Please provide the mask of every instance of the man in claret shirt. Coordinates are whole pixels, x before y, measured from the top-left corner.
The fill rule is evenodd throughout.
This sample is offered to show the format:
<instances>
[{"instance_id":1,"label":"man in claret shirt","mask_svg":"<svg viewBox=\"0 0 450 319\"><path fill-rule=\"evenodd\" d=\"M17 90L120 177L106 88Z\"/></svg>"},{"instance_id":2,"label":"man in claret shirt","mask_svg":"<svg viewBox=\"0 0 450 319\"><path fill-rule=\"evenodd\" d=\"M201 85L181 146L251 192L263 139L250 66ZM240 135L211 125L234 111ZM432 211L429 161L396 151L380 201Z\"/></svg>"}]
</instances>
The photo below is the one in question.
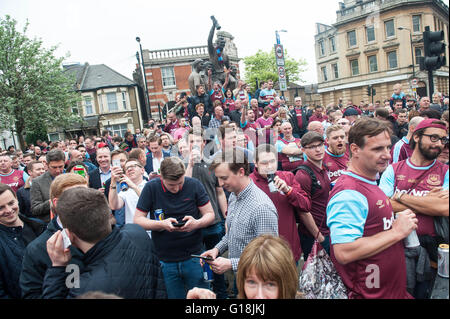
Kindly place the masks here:
<instances>
[{"instance_id":1,"label":"man in claret shirt","mask_svg":"<svg viewBox=\"0 0 450 319\"><path fill-rule=\"evenodd\" d=\"M301 97L296 97L294 100L294 109L290 110L290 121L293 129L293 133L294 137L299 138L301 138L307 131L307 126L309 121L307 108L302 106L302 101Z\"/></svg>"},{"instance_id":2,"label":"man in claret shirt","mask_svg":"<svg viewBox=\"0 0 450 319\"><path fill-rule=\"evenodd\" d=\"M313 121L317 121L322 122L326 120L327 120L328 117L325 115L323 115L323 107L319 105L315 107L313 115L309 118L309 123L311 123Z\"/></svg>"},{"instance_id":3,"label":"man in claret shirt","mask_svg":"<svg viewBox=\"0 0 450 319\"><path fill-rule=\"evenodd\" d=\"M319 241L324 249L329 253L329 230L326 224L326 208L330 187L330 182L327 168L323 165L324 151L324 139L322 135L312 131L306 133L303 137L301 141L302 150L307 158L302 166L306 166L306 169L298 169L295 175L295 179L301 186L308 196L310 210L313 220L312 227L308 227L306 223L299 224L298 228L300 239L305 261L306 261L314 243L315 237ZM307 171L308 167L311 173ZM316 182L312 179L315 178Z\"/></svg>"},{"instance_id":4,"label":"man in claret shirt","mask_svg":"<svg viewBox=\"0 0 450 319\"><path fill-rule=\"evenodd\" d=\"M406 289L406 268L403 241L417 226L417 220L414 213L408 209L398 213L395 220L390 200L377 185L376 180L377 173L384 171L389 164L391 143L390 138L391 130L385 122L370 118L364 118L355 122L349 132L349 141L351 153L351 161L348 168L337 181L330 194L327 209L327 224L330 230L331 244L331 257L335 267L346 287L349 298L372 298L376 299L387 298L394 299L411 298Z\"/></svg>"},{"instance_id":5,"label":"man in claret shirt","mask_svg":"<svg viewBox=\"0 0 450 319\"><path fill-rule=\"evenodd\" d=\"M308 215L314 224L310 212L310 200L296 180L291 172L277 171L277 155L275 147L269 144L262 144L256 148L256 153L255 171L249 176L253 181L263 192L267 194L274 204L278 214L278 229L280 237L284 238L289 243L296 262L301 258L301 250L300 241L297 229L296 218L296 210L302 211L307 213L300 215ZM271 192L269 185L268 175L275 175L273 182L277 191Z\"/></svg>"},{"instance_id":6,"label":"man in claret shirt","mask_svg":"<svg viewBox=\"0 0 450 319\"><path fill-rule=\"evenodd\" d=\"M328 175L330 179L331 183L334 183L340 177L342 172L346 170L348 165L349 159L349 154L346 152L347 146L345 142L345 133L343 129L340 125L332 125L327 129L326 134L327 137L326 140L328 147L325 151L325 153L323 161L328 169Z\"/></svg>"},{"instance_id":7,"label":"man in claret shirt","mask_svg":"<svg viewBox=\"0 0 450 319\"><path fill-rule=\"evenodd\" d=\"M284 122L281 126L281 132L283 133L283 137L278 139L275 144L277 151L279 155L278 158L281 163L281 167L283 171L294 171L297 167L303 163L303 152L301 148L301 141L299 138L295 138L292 134L292 127L290 122Z\"/></svg>"},{"instance_id":8,"label":"man in claret shirt","mask_svg":"<svg viewBox=\"0 0 450 319\"><path fill-rule=\"evenodd\" d=\"M445 122L433 119L425 119L417 126L409 143L414 152L410 158L391 165L384 172L380 181L380 187L387 196L391 197L390 201L395 212L409 208L416 212L418 220L417 234L423 247L427 248L427 243L437 240L434 222L434 216L449 216L448 196L449 174L448 166L436 160L448 141ZM428 269L430 277L420 282L408 281L408 287L413 296L421 299L429 297L435 271ZM437 263L436 243L431 249L427 249L428 256L432 263ZM408 273L416 277L416 269L408 269ZM412 252L406 249L407 257Z\"/></svg>"}]
</instances>

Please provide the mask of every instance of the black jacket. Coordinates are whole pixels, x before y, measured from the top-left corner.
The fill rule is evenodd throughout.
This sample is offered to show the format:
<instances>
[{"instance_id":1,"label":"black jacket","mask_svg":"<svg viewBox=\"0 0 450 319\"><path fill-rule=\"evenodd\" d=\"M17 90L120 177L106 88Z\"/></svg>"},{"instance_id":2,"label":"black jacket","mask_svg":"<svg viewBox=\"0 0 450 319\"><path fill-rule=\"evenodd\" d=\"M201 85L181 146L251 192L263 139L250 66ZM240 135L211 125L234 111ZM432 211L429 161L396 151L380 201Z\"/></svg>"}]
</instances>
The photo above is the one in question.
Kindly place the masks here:
<instances>
[{"instance_id":1,"label":"black jacket","mask_svg":"<svg viewBox=\"0 0 450 319\"><path fill-rule=\"evenodd\" d=\"M7 298L21 298L21 293L19 285L19 279L23 257L25 252L26 246L44 231L46 227L46 223L34 218L29 218L20 214L19 217L24 223L24 227L8 227L0 224L0 299Z\"/></svg>"},{"instance_id":2,"label":"black jacket","mask_svg":"<svg viewBox=\"0 0 450 319\"><path fill-rule=\"evenodd\" d=\"M47 299L72 298L90 291L99 291L128 299L167 299L167 294L159 261L155 254L152 241L145 230L137 224L128 224L120 228L114 227L112 233L92 247L84 256L83 261L85 269L80 272L79 288L67 288L65 282L68 275L65 271L65 267L52 267L47 270L44 281L43 297Z\"/></svg>"},{"instance_id":3,"label":"black jacket","mask_svg":"<svg viewBox=\"0 0 450 319\"><path fill-rule=\"evenodd\" d=\"M33 217L31 211L30 187L24 187L27 185L24 185L24 186L19 189L18 189L17 193L16 193L19 205L19 210L21 214L23 214L28 217Z\"/></svg>"},{"instance_id":4,"label":"black jacket","mask_svg":"<svg viewBox=\"0 0 450 319\"><path fill-rule=\"evenodd\" d=\"M61 230L57 222L57 218L52 219L43 233L27 246L23 260L22 267L22 271L20 275L20 287L22 291L22 298L31 299L37 299L42 298L42 286L46 270L51 266L51 261L48 255L46 245L47 241L56 231ZM72 256L71 264L77 264L82 270L82 261L81 263L82 253L78 249L71 245L70 249Z\"/></svg>"},{"instance_id":5,"label":"black jacket","mask_svg":"<svg viewBox=\"0 0 450 319\"><path fill-rule=\"evenodd\" d=\"M189 107L188 105L188 109L190 120L194 115L195 117L195 106L200 103L204 103L204 114L208 114L211 115L213 110L212 109L212 105L211 100L209 94L205 93L204 95L200 96L195 95L193 96L188 97Z\"/></svg>"},{"instance_id":6,"label":"black jacket","mask_svg":"<svg viewBox=\"0 0 450 319\"><path fill-rule=\"evenodd\" d=\"M298 138L300 138L306 133L307 129L306 130L309 120L308 111L306 107L302 107L302 127L298 127L297 114L296 116L295 108L289 111L290 115L289 122L291 123L293 135L294 134L298 135Z\"/></svg>"}]
</instances>

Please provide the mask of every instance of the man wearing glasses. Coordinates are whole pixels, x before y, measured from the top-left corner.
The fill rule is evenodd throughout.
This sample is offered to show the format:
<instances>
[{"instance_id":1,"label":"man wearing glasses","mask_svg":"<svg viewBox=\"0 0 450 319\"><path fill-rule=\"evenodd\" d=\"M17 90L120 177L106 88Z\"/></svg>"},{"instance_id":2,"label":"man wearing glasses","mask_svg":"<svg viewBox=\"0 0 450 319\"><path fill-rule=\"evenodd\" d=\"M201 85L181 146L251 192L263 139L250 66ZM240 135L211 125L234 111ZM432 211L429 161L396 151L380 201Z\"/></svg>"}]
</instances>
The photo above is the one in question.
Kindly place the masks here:
<instances>
[{"instance_id":1,"label":"man wearing glasses","mask_svg":"<svg viewBox=\"0 0 450 319\"><path fill-rule=\"evenodd\" d=\"M313 245L315 238L319 241L324 249L329 253L329 230L326 224L326 210L329 192L330 192L330 180L328 174L328 169L323 165L323 161L325 153L324 140L323 136L311 130L304 135L301 140L302 151L308 158L301 167L306 166L306 169L298 169L295 175L295 179L306 193L310 202L310 213L312 214L315 224L313 228L309 227L309 231L301 222L298 228L304 259L306 261ZM310 232L312 228L314 233Z\"/></svg>"},{"instance_id":2,"label":"man wearing glasses","mask_svg":"<svg viewBox=\"0 0 450 319\"><path fill-rule=\"evenodd\" d=\"M138 160L133 158L128 160L125 164L123 169L119 166L115 166L111 168L111 182L110 190L108 195L109 205L112 210L118 210L125 206L125 224L133 223L134 216L138 200L142 190L147 181L143 179L144 173L145 171L142 165ZM121 190L118 194L117 189L117 185L122 182L126 182L128 186L127 190Z\"/></svg>"},{"instance_id":3,"label":"man wearing glasses","mask_svg":"<svg viewBox=\"0 0 450 319\"><path fill-rule=\"evenodd\" d=\"M447 135L445 122L434 119L425 119L417 125L410 141L410 146L413 151L412 156L389 166L383 174L380 183L380 187L389 198L395 213L409 208L417 214L418 226L416 231L422 246L427 251L430 262L425 264L423 271L424 280L416 282L416 267L407 268L408 277L415 280L408 280L408 291L416 298L429 298L431 285L436 272L434 268L437 258L437 246L439 239L435 228L434 219L440 216L449 216L448 196L449 182L449 167L436 160L449 140ZM407 258L416 258L412 250L406 247L405 251Z\"/></svg>"}]
</instances>

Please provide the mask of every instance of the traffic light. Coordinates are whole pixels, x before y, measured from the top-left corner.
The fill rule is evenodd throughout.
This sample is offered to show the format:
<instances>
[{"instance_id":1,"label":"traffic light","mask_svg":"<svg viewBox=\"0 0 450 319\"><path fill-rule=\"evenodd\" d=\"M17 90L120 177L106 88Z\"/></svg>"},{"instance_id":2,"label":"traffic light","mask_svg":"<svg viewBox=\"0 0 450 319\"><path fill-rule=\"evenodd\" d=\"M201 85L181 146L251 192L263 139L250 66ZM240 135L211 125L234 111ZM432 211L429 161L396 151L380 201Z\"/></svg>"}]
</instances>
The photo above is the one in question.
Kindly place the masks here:
<instances>
[{"instance_id":1,"label":"traffic light","mask_svg":"<svg viewBox=\"0 0 450 319\"><path fill-rule=\"evenodd\" d=\"M427 70L431 71L436 70L440 68L446 64L446 60L445 55L440 55L445 53L445 45L442 41L444 40L444 31L437 31L431 32L429 26L426 26L423 33L424 49L424 57L420 59L420 70Z\"/></svg>"},{"instance_id":2,"label":"traffic light","mask_svg":"<svg viewBox=\"0 0 450 319\"><path fill-rule=\"evenodd\" d=\"M374 88L372 88L372 96L375 96L376 94L376 89Z\"/></svg>"},{"instance_id":3,"label":"traffic light","mask_svg":"<svg viewBox=\"0 0 450 319\"><path fill-rule=\"evenodd\" d=\"M372 96L373 91L372 86L373 85L369 85L367 88L367 92L368 96Z\"/></svg>"}]
</instances>

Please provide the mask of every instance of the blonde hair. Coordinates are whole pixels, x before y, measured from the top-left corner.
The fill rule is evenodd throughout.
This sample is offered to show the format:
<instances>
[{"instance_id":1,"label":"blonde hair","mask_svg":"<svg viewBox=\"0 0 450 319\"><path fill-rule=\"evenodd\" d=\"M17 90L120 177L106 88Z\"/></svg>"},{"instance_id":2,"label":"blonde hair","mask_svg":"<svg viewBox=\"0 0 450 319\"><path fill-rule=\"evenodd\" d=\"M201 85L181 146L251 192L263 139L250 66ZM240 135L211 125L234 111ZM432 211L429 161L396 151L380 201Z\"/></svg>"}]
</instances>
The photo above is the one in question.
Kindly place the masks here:
<instances>
[{"instance_id":1,"label":"blonde hair","mask_svg":"<svg viewBox=\"0 0 450 319\"><path fill-rule=\"evenodd\" d=\"M76 186L81 186L88 185L87 180L80 175L73 173L64 173L66 174L61 174L56 177L52 182L50 188L50 198L52 202L54 198L59 198L63 191L69 187Z\"/></svg>"},{"instance_id":2,"label":"blonde hair","mask_svg":"<svg viewBox=\"0 0 450 319\"><path fill-rule=\"evenodd\" d=\"M278 299L295 299L299 280L296 266L293 254L289 245L284 239L271 235L261 235L250 242L241 254L238 268L236 281L238 290L238 299L247 299L244 288L246 278L253 270L259 278L265 281L273 281L277 283L279 290Z\"/></svg>"}]
</instances>

